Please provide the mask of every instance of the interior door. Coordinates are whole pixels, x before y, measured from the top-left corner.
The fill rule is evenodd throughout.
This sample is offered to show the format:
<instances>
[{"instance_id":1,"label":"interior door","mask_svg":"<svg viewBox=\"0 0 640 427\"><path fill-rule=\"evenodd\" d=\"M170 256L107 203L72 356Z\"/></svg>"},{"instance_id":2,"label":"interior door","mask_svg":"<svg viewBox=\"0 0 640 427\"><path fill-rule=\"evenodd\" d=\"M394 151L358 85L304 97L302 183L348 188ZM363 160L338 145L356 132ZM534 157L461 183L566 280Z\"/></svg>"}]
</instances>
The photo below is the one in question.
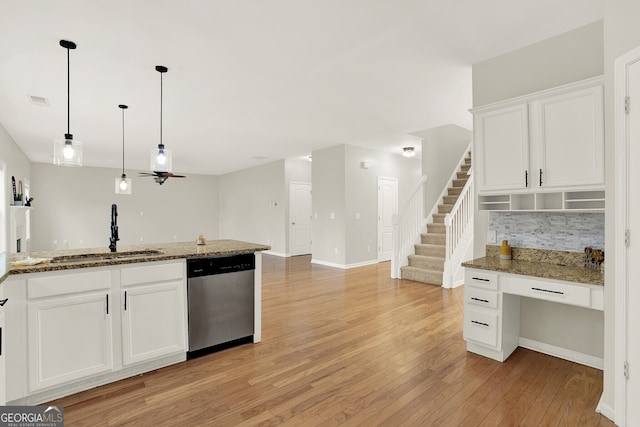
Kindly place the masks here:
<instances>
[{"instance_id":1,"label":"interior door","mask_svg":"<svg viewBox=\"0 0 640 427\"><path fill-rule=\"evenodd\" d=\"M393 253L393 243L394 239L393 232L393 224L394 218L398 211L398 184L396 178L388 178L378 177L378 262L391 260Z\"/></svg>"},{"instance_id":2,"label":"interior door","mask_svg":"<svg viewBox=\"0 0 640 427\"><path fill-rule=\"evenodd\" d=\"M292 182L290 185L290 247L292 256L307 254L311 254L311 246L312 242L311 238L312 198L312 188L310 183L296 183Z\"/></svg>"},{"instance_id":3,"label":"interior door","mask_svg":"<svg viewBox=\"0 0 640 427\"><path fill-rule=\"evenodd\" d=\"M640 181L640 169L636 166L640 160L640 61L637 61L628 68L628 96L633 102L627 118L628 174L626 182L627 194L627 227L631 235L626 256L627 273L626 277L627 297L626 304L627 322L626 326L627 338L626 358L629 368L629 374L626 386L626 426L635 426L640 425L640 405L638 405L638 396L640 396L640 336L638 332L640 328L640 311L638 307L640 303L640 266L638 262L640 258L640 193L636 187Z\"/></svg>"}]
</instances>

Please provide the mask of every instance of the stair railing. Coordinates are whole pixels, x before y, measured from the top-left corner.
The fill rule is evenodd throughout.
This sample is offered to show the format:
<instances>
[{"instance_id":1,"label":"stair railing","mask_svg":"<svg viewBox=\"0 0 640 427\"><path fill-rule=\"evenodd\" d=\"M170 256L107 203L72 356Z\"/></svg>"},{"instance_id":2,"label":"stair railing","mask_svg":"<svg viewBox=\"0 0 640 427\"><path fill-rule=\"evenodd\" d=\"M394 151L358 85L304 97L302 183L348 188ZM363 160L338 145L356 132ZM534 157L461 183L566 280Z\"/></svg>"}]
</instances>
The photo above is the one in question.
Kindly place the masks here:
<instances>
[{"instance_id":1,"label":"stair railing","mask_svg":"<svg viewBox=\"0 0 640 427\"><path fill-rule=\"evenodd\" d=\"M426 225L424 214L424 185L428 178L423 174L417 186L411 195L408 202L394 218L394 228L393 232L394 240L393 255L391 261L391 278L401 278L401 267L408 265L408 256L414 252L414 246L419 238L422 231Z\"/></svg>"},{"instance_id":2,"label":"stair railing","mask_svg":"<svg viewBox=\"0 0 640 427\"><path fill-rule=\"evenodd\" d=\"M444 219L445 229L445 259L443 275L443 288L450 288L457 285L456 276L460 268L460 264L473 237L473 220L474 212L473 181L472 166L467 173L469 177L450 213L446 214Z\"/></svg>"}]
</instances>

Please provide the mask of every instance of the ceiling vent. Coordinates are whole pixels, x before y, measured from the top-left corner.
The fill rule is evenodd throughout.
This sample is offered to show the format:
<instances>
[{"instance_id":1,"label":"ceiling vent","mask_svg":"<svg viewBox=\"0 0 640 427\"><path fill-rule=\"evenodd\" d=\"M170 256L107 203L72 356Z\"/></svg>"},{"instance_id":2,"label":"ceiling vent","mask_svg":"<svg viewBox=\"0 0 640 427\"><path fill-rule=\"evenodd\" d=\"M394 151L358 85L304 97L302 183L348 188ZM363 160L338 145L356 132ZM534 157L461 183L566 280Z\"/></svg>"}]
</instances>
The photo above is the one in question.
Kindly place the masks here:
<instances>
[{"instance_id":1,"label":"ceiling vent","mask_svg":"<svg viewBox=\"0 0 640 427\"><path fill-rule=\"evenodd\" d=\"M50 106L48 99L44 97L30 95L29 97L32 104L34 104L40 106L46 106L46 107Z\"/></svg>"}]
</instances>

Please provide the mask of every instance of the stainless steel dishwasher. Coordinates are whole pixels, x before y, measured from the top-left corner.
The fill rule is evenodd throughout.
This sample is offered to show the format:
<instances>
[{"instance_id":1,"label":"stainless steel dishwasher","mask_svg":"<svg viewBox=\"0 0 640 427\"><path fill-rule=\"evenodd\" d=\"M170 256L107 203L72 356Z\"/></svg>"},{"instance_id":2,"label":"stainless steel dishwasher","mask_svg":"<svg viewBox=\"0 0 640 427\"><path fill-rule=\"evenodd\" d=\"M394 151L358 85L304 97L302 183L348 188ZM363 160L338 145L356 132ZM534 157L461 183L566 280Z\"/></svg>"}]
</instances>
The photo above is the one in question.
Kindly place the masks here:
<instances>
[{"instance_id":1,"label":"stainless steel dishwasher","mask_svg":"<svg viewBox=\"0 0 640 427\"><path fill-rule=\"evenodd\" d=\"M189 359L223 348L252 341L254 330L254 282L255 260L254 254L244 254L226 257L210 257L187 260L188 325L189 339Z\"/></svg>"}]
</instances>

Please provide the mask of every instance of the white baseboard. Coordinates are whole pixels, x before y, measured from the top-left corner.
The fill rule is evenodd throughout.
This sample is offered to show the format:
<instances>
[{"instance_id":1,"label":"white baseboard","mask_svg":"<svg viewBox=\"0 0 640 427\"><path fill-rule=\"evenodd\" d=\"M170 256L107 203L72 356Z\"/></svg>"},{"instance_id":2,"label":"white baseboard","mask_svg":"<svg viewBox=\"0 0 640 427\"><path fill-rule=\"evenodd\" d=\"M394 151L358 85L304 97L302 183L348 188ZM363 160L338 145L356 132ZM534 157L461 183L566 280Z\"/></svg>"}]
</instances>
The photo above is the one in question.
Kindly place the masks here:
<instances>
[{"instance_id":1,"label":"white baseboard","mask_svg":"<svg viewBox=\"0 0 640 427\"><path fill-rule=\"evenodd\" d=\"M376 264L379 262L376 260L368 260L370 261L365 261L357 263L349 264L344 268L348 269L355 268L370 265Z\"/></svg>"},{"instance_id":2,"label":"white baseboard","mask_svg":"<svg viewBox=\"0 0 640 427\"><path fill-rule=\"evenodd\" d=\"M519 339L519 346L525 348L574 362L592 367L600 370L604 370L604 362L603 358L598 357L556 346L521 337Z\"/></svg>"},{"instance_id":3,"label":"white baseboard","mask_svg":"<svg viewBox=\"0 0 640 427\"><path fill-rule=\"evenodd\" d=\"M596 408L596 412L601 414L603 415L613 422L615 422L615 412L613 408L612 408L608 405L602 402L602 398L604 394L602 394L600 399Z\"/></svg>"},{"instance_id":4,"label":"white baseboard","mask_svg":"<svg viewBox=\"0 0 640 427\"><path fill-rule=\"evenodd\" d=\"M272 255L280 257L290 257L290 254L287 254L273 251L269 250L267 251L263 251L264 254Z\"/></svg>"}]
</instances>

